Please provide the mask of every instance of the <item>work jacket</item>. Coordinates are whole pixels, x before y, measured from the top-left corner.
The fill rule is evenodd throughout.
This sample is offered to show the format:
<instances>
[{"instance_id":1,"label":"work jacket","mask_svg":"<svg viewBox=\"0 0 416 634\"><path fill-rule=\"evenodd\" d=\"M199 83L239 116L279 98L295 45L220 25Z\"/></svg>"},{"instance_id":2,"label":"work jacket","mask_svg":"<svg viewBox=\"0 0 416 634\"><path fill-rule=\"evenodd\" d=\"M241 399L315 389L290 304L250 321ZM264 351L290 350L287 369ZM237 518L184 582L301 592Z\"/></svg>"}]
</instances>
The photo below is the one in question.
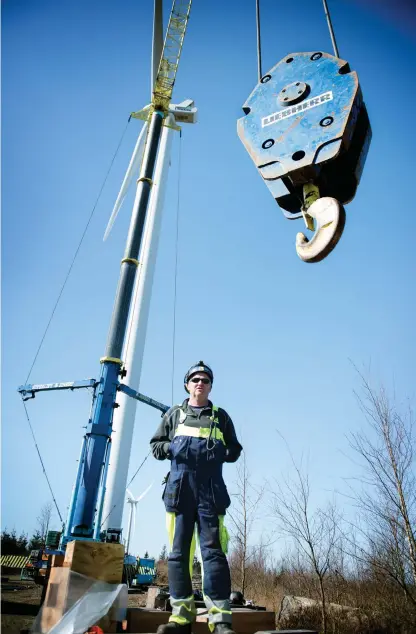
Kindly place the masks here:
<instances>
[{"instance_id":1,"label":"work jacket","mask_svg":"<svg viewBox=\"0 0 416 634\"><path fill-rule=\"evenodd\" d=\"M180 512L184 501L192 494L197 504L203 499L207 504L211 501L219 515L223 514L231 502L222 477L222 466L224 462L235 462L241 453L242 447L237 439L233 423L226 411L215 406L209 401L207 406L197 413L188 404L189 398L180 405L175 405L167 411L150 443L154 457L160 460L171 459L171 469L164 494L165 507L169 511Z\"/></svg>"}]
</instances>

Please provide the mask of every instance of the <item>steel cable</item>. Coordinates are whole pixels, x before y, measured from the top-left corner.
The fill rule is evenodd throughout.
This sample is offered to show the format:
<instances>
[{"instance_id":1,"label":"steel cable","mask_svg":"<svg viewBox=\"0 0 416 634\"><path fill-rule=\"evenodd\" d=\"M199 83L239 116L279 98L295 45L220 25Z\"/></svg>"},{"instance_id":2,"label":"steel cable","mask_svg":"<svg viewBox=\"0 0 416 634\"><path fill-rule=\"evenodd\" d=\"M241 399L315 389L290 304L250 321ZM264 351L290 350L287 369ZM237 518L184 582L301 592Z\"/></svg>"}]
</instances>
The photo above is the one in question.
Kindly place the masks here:
<instances>
[{"instance_id":1,"label":"steel cable","mask_svg":"<svg viewBox=\"0 0 416 634\"><path fill-rule=\"evenodd\" d=\"M178 173L177 196L176 223L175 259L174 280L174 289L173 312L173 324L172 347L172 373L171 396L171 400L172 406L174 401L174 381L175 359L176 331L176 317L177 295L177 284L178 262L179 227L180 203L181 166L182 144L182 133L180 130L178 158Z\"/></svg>"},{"instance_id":2,"label":"steel cable","mask_svg":"<svg viewBox=\"0 0 416 634\"><path fill-rule=\"evenodd\" d=\"M61 523L63 526L63 519L60 512L50 481L46 471L42 457L39 449L30 419L28 413L25 402L22 401L26 416L29 426L35 445L36 450L38 454L47 483Z\"/></svg>"},{"instance_id":3,"label":"steel cable","mask_svg":"<svg viewBox=\"0 0 416 634\"><path fill-rule=\"evenodd\" d=\"M66 275L49 319L29 371L25 383L27 384L29 380L30 376L39 354L52 321L57 308L69 278L88 229L92 219L113 165L125 135L130 119L129 118L116 149L100 189L97 197L82 234L71 263Z\"/></svg>"}]
</instances>

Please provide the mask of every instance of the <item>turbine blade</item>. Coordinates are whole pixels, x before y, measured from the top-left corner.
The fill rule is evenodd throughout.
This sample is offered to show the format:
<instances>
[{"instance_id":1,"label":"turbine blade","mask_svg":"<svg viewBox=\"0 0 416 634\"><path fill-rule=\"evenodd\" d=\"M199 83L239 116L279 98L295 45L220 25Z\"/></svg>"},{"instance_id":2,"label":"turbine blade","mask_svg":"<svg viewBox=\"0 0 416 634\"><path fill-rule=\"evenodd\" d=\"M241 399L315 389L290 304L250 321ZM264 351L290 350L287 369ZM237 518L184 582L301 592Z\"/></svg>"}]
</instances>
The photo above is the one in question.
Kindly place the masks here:
<instances>
[{"instance_id":1,"label":"turbine blade","mask_svg":"<svg viewBox=\"0 0 416 634\"><path fill-rule=\"evenodd\" d=\"M144 498L145 496L149 491L153 485L153 481L146 490L137 498L137 502Z\"/></svg>"},{"instance_id":2,"label":"turbine blade","mask_svg":"<svg viewBox=\"0 0 416 634\"><path fill-rule=\"evenodd\" d=\"M126 491L130 499L134 501L135 500L130 490L127 487Z\"/></svg>"},{"instance_id":3,"label":"turbine blade","mask_svg":"<svg viewBox=\"0 0 416 634\"><path fill-rule=\"evenodd\" d=\"M103 241L105 241L110 233L125 197L134 174L140 168L147 131L147 121L142 128L138 138L128 167L116 201L110 218L105 231Z\"/></svg>"}]
</instances>

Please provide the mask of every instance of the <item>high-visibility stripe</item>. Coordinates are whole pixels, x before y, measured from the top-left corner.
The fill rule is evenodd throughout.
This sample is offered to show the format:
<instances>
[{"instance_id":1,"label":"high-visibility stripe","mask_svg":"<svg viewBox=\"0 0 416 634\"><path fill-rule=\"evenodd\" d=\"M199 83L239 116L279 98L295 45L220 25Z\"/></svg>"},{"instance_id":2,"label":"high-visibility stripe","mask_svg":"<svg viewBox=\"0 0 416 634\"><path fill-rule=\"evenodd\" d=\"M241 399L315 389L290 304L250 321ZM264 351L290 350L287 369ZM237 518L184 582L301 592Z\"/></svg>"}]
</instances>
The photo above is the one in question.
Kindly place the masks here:
<instances>
[{"instance_id":1,"label":"high-visibility stripe","mask_svg":"<svg viewBox=\"0 0 416 634\"><path fill-rule=\"evenodd\" d=\"M169 622L174 622L179 624L180 625L186 625L192 622L192 621L186 618L179 615L171 615L169 618Z\"/></svg>"},{"instance_id":2,"label":"high-visibility stripe","mask_svg":"<svg viewBox=\"0 0 416 634\"><path fill-rule=\"evenodd\" d=\"M170 551L172 550L175 531L176 519L176 514L173 512L167 512L166 515L166 526L168 534L169 546Z\"/></svg>"},{"instance_id":3,"label":"high-visibility stripe","mask_svg":"<svg viewBox=\"0 0 416 634\"><path fill-rule=\"evenodd\" d=\"M191 542L190 550L189 563L190 578L192 579L193 575L193 564L196 548L196 540L195 535L196 527L195 527Z\"/></svg>"},{"instance_id":4,"label":"high-visibility stripe","mask_svg":"<svg viewBox=\"0 0 416 634\"><path fill-rule=\"evenodd\" d=\"M172 551L175 532L176 524L176 514L173 512L166 512L166 526L168 534L169 547L170 551ZM195 554L196 548L196 540L195 538L196 526L194 532L192 539L190 547L189 568L191 579L193 574L193 562ZM150 574L155 574L153 570Z\"/></svg>"},{"instance_id":5,"label":"high-visibility stripe","mask_svg":"<svg viewBox=\"0 0 416 634\"><path fill-rule=\"evenodd\" d=\"M175 437L179 436L183 436L199 438L204 438L208 439L210 437L213 439L221 441L224 445L225 443L223 434L215 424L212 429L205 427L194 427L188 426L183 423L178 425L175 433Z\"/></svg>"},{"instance_id":6,"label":"high-visibility stripe","mask_svg":"<svg viewBox=\"0 0 416 634\"><path fill-rule=\"evenodd\" d=\"M223 516L219 516L219 534L221 547L224 553L227 554L228 550L229 538L229 534L227 529L224 523L224 516L222 515Z\"/></svg>"},{"instance_id":7,"label":"high-visibility stripe","mask_svg":"<svg viewBox=\"0 0 416 634\"><path fill-rule=\"evenodd\" d=\"M210 632L214 632L216 624L219 623L227 622L231 624L232 618L232 612L229 610L219 608L217 605L213 605L208 609L209 621L208 625ZM207 595L203 595L205 603L208 604L212 603L212 601ZM221 601L216 601L216 603L221 603Z\"/></svg>"},{"instance_id":8,"label":"high-visibility stripe","mask_svg":"<svg viewBox=\"0 0 416 634\"><path fill-rule=\"evenodd\" d=\"M195 607L194 594L189 597L184 599L176 599L171 596L170 601L172 609L172 614L169 619L169 622L174 622L180 625L185 625L191 623L195 620L196 614L197 612Z\"/></svg>"}]
</instances>

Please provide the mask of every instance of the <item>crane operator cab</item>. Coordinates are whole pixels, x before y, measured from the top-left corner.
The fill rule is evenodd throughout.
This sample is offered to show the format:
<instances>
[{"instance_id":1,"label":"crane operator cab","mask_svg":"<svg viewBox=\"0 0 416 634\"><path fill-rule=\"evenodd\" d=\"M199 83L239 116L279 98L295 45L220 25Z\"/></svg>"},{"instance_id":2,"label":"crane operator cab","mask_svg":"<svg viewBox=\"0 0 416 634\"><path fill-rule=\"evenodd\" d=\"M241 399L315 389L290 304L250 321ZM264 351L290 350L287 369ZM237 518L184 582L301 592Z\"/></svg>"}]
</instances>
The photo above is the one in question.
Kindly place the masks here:
<instances>
[{"instance_id":1,"label":"crane operator cab","mask_svg":"<svg viewBox=\"0 0 416 634\"><path fill-rule=\"evenodd\" d=\"M347 62L329 54L320 52L289 54L263 76L243 106L244 115L237 123L238 135L249 153L266 185L288 219L304 218L306 227L315 233L310 240L301 232L296 235L296 251L304 262L319 262L331 252L341 237L345 223L344 205L354 198L366 158L371 138L371 128L356 72L351 70Z\"/></svg>"}]
</instances>

